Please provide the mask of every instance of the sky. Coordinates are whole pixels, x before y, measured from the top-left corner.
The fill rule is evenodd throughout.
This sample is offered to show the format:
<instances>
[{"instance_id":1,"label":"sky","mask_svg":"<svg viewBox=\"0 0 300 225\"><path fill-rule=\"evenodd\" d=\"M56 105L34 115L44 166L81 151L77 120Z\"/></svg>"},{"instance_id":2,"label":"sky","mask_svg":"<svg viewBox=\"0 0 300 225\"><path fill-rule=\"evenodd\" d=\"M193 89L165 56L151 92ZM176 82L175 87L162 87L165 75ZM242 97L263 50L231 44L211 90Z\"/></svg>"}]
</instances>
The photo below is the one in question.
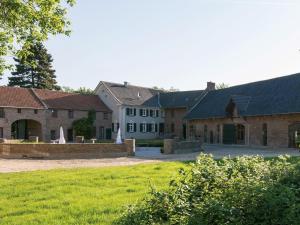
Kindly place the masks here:
<instances>
[{"instance_id":1,"label":"sky","mask_svg":"<svg viewBox=\"0 0 300 225\"><path fill-rule=\"evenodd\" d=\"M156 86L166 88L174 87L183 90L193 90L206 88L206 81L229 84L230 86L292 74L300 71L300 0L77 0L77 4L69 10L69 17L72 23L72 33L70 37L59 36L51 37L46 45L54 60L54 65L59 85L77 88L82 86L94 89L100 80L122 83L127 80L130 84L151 87ZM4 84L8 81L5 77L0 84Z\"/></svg>"}]
</instances>

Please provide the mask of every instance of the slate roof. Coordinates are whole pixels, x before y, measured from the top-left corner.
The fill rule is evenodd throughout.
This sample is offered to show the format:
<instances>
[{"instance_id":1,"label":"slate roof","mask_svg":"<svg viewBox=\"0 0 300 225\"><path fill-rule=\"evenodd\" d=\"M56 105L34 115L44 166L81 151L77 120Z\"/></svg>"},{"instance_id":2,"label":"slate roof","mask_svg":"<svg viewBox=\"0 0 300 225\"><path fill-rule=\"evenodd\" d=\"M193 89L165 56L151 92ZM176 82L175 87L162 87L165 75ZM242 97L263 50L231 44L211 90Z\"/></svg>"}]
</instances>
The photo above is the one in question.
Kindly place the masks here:
<instances>
[{"instance_id":1,"label":"slate roof","mask_svg":"<svg viewBox=\"0 0 300 225\"><path fill-rule=\"evenodd\" d=\"M44 90L40 89L34 89L15 87L0 87L0 107L24 108L45 109L49 108L56 109L64 109L81 110L85 111L93 109L97 111L111 111L101 100L97 95L85 95L69 93L57 91Z\"/></svg>"},{"instance_id":2,"label":"slate roof","mask_svg":"<svg viewBox=\"0 0 300 225\"><path fill-rule=\"evenodd\" d=\"M44 109L44 106L40 100L34 94L31 89L22 88L14 87L9 87L1 86L0 89L0 107L24 108Z\"/></svg>"},{"instance_id":3,"label":"slate roof","mask_svg":"<svg viewBox=\"0 0 300 225\"><path fill-rule=\"evenodd\" d=\"M164 108L190 108L194 106L201 98L205 91L201 90L197 90L193 91L181 91L175 92L161 93L160 96L160 105Z\"/></svg>"},{"instance_id":4,"label":"slate roof","mask_svg":"<svg viewBox=\"0 0 300 225\"><path fill-rule=\"evenodd\" d=\"M120 102L122 104L130 106L137 106L145 104L145 106L149 105L156 105L155 99L150 99L153 97L158 93L162 91L149 88L131 85L129 83L126 87L124 84L113 83L109 82L101 81L112 93Z\"/></svg>"},{"instance_id":5,"label":"slate roof","mask_svg":"<svg viewBox=\"0 0 300 225\"><path fill-rule=\"evenodd\" d=\"M239 116L255 116L270 115L283 114L300 113L300 73L262 81L260 81L236 86L220 90L210 91L200 103L196 106L187 114L186 119L197 119L220 118L226 117L226 108L232 98L238 110Z\"/></svg>"},{"instance_id":6,"label":"slate roof","mask_svg":"<svg viewBox=\"0 0 300 225\"><path fill-rule=\"evenodd\" d=\"M81 110L86 111L90 110L110 112L111 111L102 101L97 95L86 95L74 93L68 93L64 92L47 90L39 89L33 89L36 94L41 100L48 108L57 109L62 109Z\"/></svg>"}]
</instances>

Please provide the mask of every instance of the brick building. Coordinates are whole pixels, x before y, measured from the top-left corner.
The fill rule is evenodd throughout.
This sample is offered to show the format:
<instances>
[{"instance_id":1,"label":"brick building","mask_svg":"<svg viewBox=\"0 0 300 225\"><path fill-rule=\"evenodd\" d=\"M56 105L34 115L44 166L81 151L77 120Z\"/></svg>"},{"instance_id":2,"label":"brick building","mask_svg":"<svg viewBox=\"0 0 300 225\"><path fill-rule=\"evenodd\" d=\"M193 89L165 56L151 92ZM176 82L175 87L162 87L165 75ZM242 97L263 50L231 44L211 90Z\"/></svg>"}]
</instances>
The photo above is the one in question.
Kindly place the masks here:
<instances>
[{"instance_id":1,"label":"brick building","mask_svg":"<svg viewBox=\"0 0 300 225\"><path fill-rule=\"evenodd\" d=\"M30 89L14 87L0 87L0 138L13 139L28 139L29 136L38 136L40 140L48 142L59 137L59 129L61 125L64 130L66 141L73 141L75 134L72 127L73 121L87 116L90 110L95 110L96 112L95 128L94 132L95 138L102 139L111 139L111 111L101 100L97 95L84 95L55 91L35 89Z\"/></svg>"},{"instance_id":2,"label":"brick building","mask_svg":"<svg viewBox=\"0 0 300 225\"><path fill-rule=\"evenodd\" d=\"M209 91L206 95L185 117L188 121L188 136L192 138L198 138L207 143L231 144L257 146L284 147L296 147L296 143L300 136L300 74L286 76L232 87L219 90L215 90Z\"/></svg>"}]
</instances>

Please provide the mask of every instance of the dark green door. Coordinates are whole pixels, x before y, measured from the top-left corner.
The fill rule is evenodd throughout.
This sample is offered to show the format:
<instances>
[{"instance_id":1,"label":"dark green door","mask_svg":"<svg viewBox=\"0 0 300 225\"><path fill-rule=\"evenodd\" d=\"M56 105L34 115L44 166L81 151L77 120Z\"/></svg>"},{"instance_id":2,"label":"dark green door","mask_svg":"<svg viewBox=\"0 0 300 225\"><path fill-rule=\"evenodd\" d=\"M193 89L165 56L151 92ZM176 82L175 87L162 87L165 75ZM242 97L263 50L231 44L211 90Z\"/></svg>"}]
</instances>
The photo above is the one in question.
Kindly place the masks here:
<instances>
[{"instance_id":1,"label":"dark green door","mask_svg":"<svg viewBox=\"0 0 300 225\"><path fill-rule=\"evenodd\" d=\"M106 128L106 139L109 140L112 138L112 129L110 128Z\"/></svg>"},{"instance_id":2,"label":"dark green door","mask_svg":"<svg viewBox=\"0 0 300 225\"><path fill-rule=\"evenodd\" d=\"M236 140L236 128L234 124L224 124L223 127L223 144L235 144Z\"/></svg>"}]
</instances>

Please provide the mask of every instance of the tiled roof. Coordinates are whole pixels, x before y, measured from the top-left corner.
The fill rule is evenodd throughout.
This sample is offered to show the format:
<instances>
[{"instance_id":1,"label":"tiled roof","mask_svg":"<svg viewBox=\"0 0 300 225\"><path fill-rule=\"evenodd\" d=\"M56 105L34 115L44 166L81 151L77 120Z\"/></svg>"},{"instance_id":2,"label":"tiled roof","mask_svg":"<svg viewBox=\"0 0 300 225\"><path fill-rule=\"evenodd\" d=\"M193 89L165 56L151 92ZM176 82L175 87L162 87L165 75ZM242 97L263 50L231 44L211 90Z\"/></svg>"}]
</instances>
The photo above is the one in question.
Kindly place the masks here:
<instances>
[{"instance_id":1,"label":"tiled roof","mask_svg":"<svg viewBox=\"0 0 300 225\"><path fill-rule=\"evenodd\" d=\"M256 82L236 86L220 90L210 91L200 103L191 110L186 117L188 119L197 119L220 118L226 117L226 108L231 100L236 106L240 116L255 116L283 114L300 113L300 73L292 75Z\"/></svg>"},{"instance_id":2,"label":"tiled roof","mask_svg":"<svg viewBox=\"0 0 300 225\"><path fill-rule=\"evenodd\" d=\"M40 100L34 94L31 89L22 88L14 87L6 87L2 86L4 87L0 87L0 107L4 107L25 108L31 108L40 109L44 108L44 106Z\"/></svg>"},{"instance_id":3,"label":"tiled roof","mask_svg":"<svg viewBox=\"0 0 300 225\"><path fill-rule=\"evenodd\" d=\"M0 87L0 107L28 108L43 109L47 108L60 109L85 110L84 111L93 109L97 111L111 111L100 99L97 95L84 95L72 93L67 93L58 91L54 91L39 89L31 89L15 87Z\"/></svg>"},{"instance_id":4,"label":"tiled roof","mask_svg":"<svg viewBox=\"0 0 300 225\"><path fill-rule=\"evenodd\" d=\"M63 109L84 110L90 110L92 109L98 111L111 111L101 100L97 95L85 95L73 93L69 93L57 91L46 90L38 89L34 89L34 91L39 98L46 104L48 108L59 109Z\"/></svg>"},{"instance_id":5,"label":"tiled roof","mask_svg":"<svg viewBox=\"0 0 300 225\"><path fill-rule=\"evenodd\" d=\"M113 83L109 82L102 81L102 82L112 93L120 102L122 104L130 106L137 106L142 105L145 103L154 96L160 91L151 88L147 88L138 86L134 86L129 84L125 86L124 84Z\"/></svg>"},{"instance_id":6,"label":"tiled roof","mask_svg":"<svg viewBox=\"0 0 300 225\"><path fill-rule=\"evenodd\" d=\"M194 106L200 99L204 91L200 90L195 90L197 91L181 91L175 92L161 93L160 96L160 105L164 108L190 108Z\"/></svg>"}]
</instances>

